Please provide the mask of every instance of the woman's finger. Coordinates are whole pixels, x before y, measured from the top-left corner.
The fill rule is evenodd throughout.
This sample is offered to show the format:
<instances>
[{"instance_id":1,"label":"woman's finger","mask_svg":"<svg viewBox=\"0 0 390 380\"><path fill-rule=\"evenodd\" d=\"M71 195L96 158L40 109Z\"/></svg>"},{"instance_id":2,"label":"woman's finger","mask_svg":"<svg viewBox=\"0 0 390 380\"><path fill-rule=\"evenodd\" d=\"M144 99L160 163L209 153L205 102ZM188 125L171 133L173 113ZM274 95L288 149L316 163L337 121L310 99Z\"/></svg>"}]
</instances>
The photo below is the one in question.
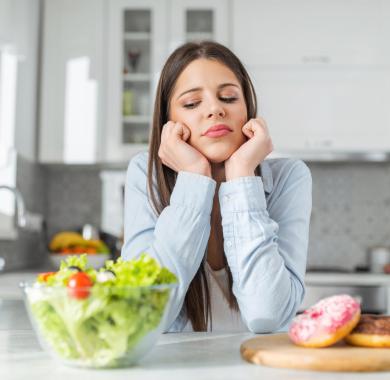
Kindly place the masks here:
<instances>
[{"instance_id":1,"label":"woman's finger","mask_svg":"<svg viewBox=\"0 0 390 380\"><path fill-rule=\"evenodd\" d=\"M268 128L264 120L260 118L256 119L254 119L252 123L250 125L251 131L255 134L261 134L265 136L268 136L269 134Z\"/></svg>"},{"instance_id":2,"label":"woman's finger","mask_svg":"<svg viewBox=\"0 0 390 380\"><path fill-rule=\"evenodd\" d=\"M242 128L242 130L243 134L249 138L252 138L254 136L254 132L252 124L253 124L253 119L250 119Z\"/></svg>"},{"instance_id":3,"label":"woman's finger","mask_svg":"<svg viewBox=\"0 0 390 380\"><path fill-rule=\"evenodd\" d=\"M251 138L255 135L254 134L251 130L244 126L242 129L243 134L250 139Z\"/></svg>"},{"instance_id":4,"label":"woman's finger","mask_svg":"<svg viewBox=\"0 0 390 380\"><path fill-rule=\"evenodd\" d=\"M191 134L190 130L186 125L182 124L183 132L182 137L184 141L188 141L188 138L189 140Z\"/></svg>"},{"instance_id":5,"label":"woman's finger","mask_svg":"<svg viewBox=\"0 0 390 380\"><path fill-rule=\"evenodd\" d=\"M163 126L161 136L161 141L165 141L168 137L169 136L171 131L174 124L170 121L169 121Z\"/></svg>"},{"instance_id":6,"label":"woman's finger","mask_svg":"<svg viewBox=\"0 0 390 380\"><path fill-rule=\"evenodd\" d=\"M179 122L177 124L176 122L173 128L174 133L182 140L186 141L190 136L190 130L183 124Z\"/></svg>"}]
</instances>

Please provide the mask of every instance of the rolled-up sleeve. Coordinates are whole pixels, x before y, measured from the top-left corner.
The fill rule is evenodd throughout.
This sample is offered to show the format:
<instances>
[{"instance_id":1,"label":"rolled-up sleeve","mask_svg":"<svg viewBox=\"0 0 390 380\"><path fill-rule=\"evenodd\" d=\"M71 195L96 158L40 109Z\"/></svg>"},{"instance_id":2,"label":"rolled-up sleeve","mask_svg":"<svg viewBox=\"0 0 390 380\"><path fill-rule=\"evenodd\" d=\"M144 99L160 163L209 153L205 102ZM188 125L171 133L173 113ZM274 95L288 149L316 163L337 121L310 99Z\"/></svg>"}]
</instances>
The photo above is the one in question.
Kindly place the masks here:
<instances>
[{"instance_id":1,"label":"rolled-up sleeve","mask_svg":"<svg viewBox=\"0 0 390 380\"><path fill-rule=\"evenodd\" d=\"M172 305L167 318L166 329L167 331L180 314L188 287L202 262L210 233L210 216L216 184L214 180L208 177L188 172L179 172L170 200L170 204L157 217L150 203L147 187L147 154L140 154L133 158L128 167L125 191L124 242L121 254L123 258L127 260L136 257L145 252L156 258L161 265L166 267L174 273L179 278L179 287L175 293ZM176 324L175 330L180 330L182 326Z\"/></svg>"},{"instance_id":2,"label":"rolled-up sleeve","mask_svg":"<svg viewBox=\"0 0 390 380\"><path fill-rule=\"evenodd\" d=\"M304 277L306 266L310 218L312 202L312 185L310 171L302 161L296 160L285 166L277 187L273 192L272 199L267 202L261 177L243 177L221 184L219 191L219 197L222 219L225 253L233 276L233 292L236 296L243 319L251 332L264 333L280 330L289 323L294 316L304 296Z\"/></svg>"}]
</instances>

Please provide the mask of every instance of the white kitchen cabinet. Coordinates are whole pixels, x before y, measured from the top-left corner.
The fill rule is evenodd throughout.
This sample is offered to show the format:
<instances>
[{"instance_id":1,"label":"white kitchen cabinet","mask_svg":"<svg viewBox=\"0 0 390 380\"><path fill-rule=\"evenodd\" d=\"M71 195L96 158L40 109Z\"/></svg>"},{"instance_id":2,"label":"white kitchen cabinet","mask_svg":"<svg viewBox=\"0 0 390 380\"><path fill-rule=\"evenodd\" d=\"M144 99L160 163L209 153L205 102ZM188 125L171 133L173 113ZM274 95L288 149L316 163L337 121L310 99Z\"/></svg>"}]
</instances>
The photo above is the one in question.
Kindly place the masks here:
<instances>
[{"instance_id":1,"label":"white kitchen cabinet","mask_svg":"<svg viewBox=\"0 0 390 380\"><path fill-rule=\"evenodd\" d=\"M204 40L213 40L225 45L229 45L229 19L230 9L228 0L216 0L212 1L206 0L199 0L195 2L191 0L172 0L171 12L170 31L170 50L174 50L178 46L186 42Z\"/></svg>"},{"instance_id":2,"label":"white kitchen cabinet","mask_svg":"<svg viewBox=\"0 0 390 380\"><path fill-rule=\"evenodd\" d=\"M388 104L390 97L390 71L385 69L377 70L371 70L366 68L343 70L284 70L251 68L250 72L254 81L259 103L259 112L267 121L277 152L300 152L310 156L310 152L343 152L350 153L354 152L369 153L390 151L390 111Z\"/></svg>"},{"instance_id":3,"label":"white kitchen cabinet","mask_svg":"<svg viewBox=\"0 0 390 380\"><path fill-rule=\"evenodd\" d=\"M40 0L0 0L0 168L4 162L4 157L8 155L8 149L16 149L20 155L32 161L36 160L36 108L38 103L36 99L38 55L38 42Z\"/></svg>"},{"instance_id":4,"label":"white kitchen cabinet","mask_svg":"<svg viewBox=\"0 0 390 380\"><path fill-rule=\"evenodd\" d=\"M227 19L229 0L219 0L209 3L203 0L193 4L189 1L157 0L46 0L44 13L42 86L39 149L40 162L85 163L126 161L138 151L147 149L155 95L155 90L161 69L170 52L185 41L201 39L214 39L227 45L229 39Z\"/></svg>"},{"instance_id":5,"label":"white kitchen cabinet","mask_svg":"<svg viewBox=\"0 0 390 380\"><path fill-rule=\"evenodd\" d=\"M297 0L293 2L286 0L233 0L233 47L238 55L249 65L296 65L300 64L311 65L367 65L390 64L390 46L388 42L389 35L383 32L388 31L389 7L385 0L358 0L354 1L346 0Z\"/></svg>"},{"instance_id":6,"label":"white kitchen cabinet","mask_svg":"<svg viewBox=\"0 0 390 380\"><path fill-rule=\"evenodd\" d=\"M254 83L259 100L259 113L267 120L277 153L293 152L315 157L315 153L355 152L366 153L390 151L390 111L388 104L390 97L390 28L390 3L382 0L358 0L352 2L348 0L300 0L292 2L285 0L270 1L233 0L233 49L246 65Z\"/></svg>"},{"instance_id":7,"label":"white kitchen cabinet","mask_svg":"<svg viewBox=\"0 0 390 380\"><path fill-rule=\"evenodd\" d=\"M120 0L109 2L108 21L108 34L107 115L105 145L105 161L126 161L138 151L147 149L147 145L152 118L155 91L161 70L169 53L184 42L208 39L228 44L229 38L227 18L229 2L225 0L209 1L202 0L195 2L184 0Z\"/></svg>"},{"instance_id":8,"label":"white kitchen cabinet","mask_svg":"<svg viewBox=\"0 0 390 380\"><path fill-rule=\"evenodd\" d=\"M12 14L12 0L0 0L0 46L3 46L4 44L9 42L10 36L10 23L11 19L10 15Z\"/></svg>"},{"instance_id":9,"label":"white kitchen cabinet","mask_svg":"<svg viewBox=\"0 0 390 380\"><path fill-rule=\"evenodd\" d=\"M169 2L158 0L120 0L109 2L108 14L107 79L107 116L104 149L105 153L104 157L105 161L126 161L136 152L147 148L149 133L152 117L154 94L160 70L167 56L168 36L168 8Z\"/></svg>"},{"instance_id":10,"label":"white kitchen cabinet","mask_svg":"<svg viewBox=\"0 0 390 380\"><path fill-rule=\"evenodd\" d=\"M31 161L36 161L36 109L37 105L36 94L37 81L39 16L40 4L39 0L0 0L0 185L16 187L18 156ZM14 217L16 210L14 194L3 189L0 192L0 239L17 239L17 232Z\"/></svg>"},{"instance_id":11,"label":"white kitchen cabinet","mask_svg":"<svg viewBox=\"0 0 390 380\"><path fill-rule=\"evenodd\" d=\"M103 53L105 37L105 0L45 0L44 5L43 28L43 40L41 108L39 147L39 158L41 162L82 163L92 163L99 160L104 116L104 83L103 76L104 58Z\"/></svg>"}]
</instances>

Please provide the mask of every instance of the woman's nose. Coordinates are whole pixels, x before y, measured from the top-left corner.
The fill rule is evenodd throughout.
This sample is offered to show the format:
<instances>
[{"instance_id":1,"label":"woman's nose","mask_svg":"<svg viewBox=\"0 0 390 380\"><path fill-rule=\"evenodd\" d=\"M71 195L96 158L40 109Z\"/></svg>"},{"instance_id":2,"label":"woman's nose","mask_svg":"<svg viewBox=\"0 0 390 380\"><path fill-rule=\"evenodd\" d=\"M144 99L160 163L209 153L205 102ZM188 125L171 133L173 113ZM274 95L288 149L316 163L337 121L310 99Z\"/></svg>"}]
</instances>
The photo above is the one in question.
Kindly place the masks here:
<instances>
[{"instance_id":1,"label":"woman's nose","mask_svg":"<svg viewBox=\"0 0 390 380\"><path fill-rule=\"evenodd\" d=\"M224 117L225 115L225 111L223 107L220 104L216 103L211 103L208 110L208 118L219 117Z\"/></svg>"}]
</instances>

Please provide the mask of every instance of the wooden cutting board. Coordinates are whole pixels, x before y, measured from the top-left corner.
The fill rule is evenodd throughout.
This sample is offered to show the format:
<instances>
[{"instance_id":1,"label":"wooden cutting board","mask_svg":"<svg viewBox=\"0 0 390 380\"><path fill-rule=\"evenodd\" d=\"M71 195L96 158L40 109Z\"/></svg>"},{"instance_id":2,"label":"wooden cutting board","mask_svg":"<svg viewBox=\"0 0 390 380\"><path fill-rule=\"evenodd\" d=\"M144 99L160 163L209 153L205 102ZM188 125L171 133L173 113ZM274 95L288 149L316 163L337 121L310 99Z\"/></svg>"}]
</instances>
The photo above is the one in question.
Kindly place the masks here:
<instances>
[{"instance_id":1,"label":"wooden cutting board","mask_svg":"<svg viewBox=\"0 0 390 380\"><path fill-rule=\"evenodd\" d=\"M287 334L275 334L252 338L242 343L240 349L242 357L246 360L253 363L273 367L326 371L390 371L390 348L367 348L350 346L343 342L340 342L333 346L322 348L305 348L294 345L289 339Z\"/></svg>"}]
</instances>

